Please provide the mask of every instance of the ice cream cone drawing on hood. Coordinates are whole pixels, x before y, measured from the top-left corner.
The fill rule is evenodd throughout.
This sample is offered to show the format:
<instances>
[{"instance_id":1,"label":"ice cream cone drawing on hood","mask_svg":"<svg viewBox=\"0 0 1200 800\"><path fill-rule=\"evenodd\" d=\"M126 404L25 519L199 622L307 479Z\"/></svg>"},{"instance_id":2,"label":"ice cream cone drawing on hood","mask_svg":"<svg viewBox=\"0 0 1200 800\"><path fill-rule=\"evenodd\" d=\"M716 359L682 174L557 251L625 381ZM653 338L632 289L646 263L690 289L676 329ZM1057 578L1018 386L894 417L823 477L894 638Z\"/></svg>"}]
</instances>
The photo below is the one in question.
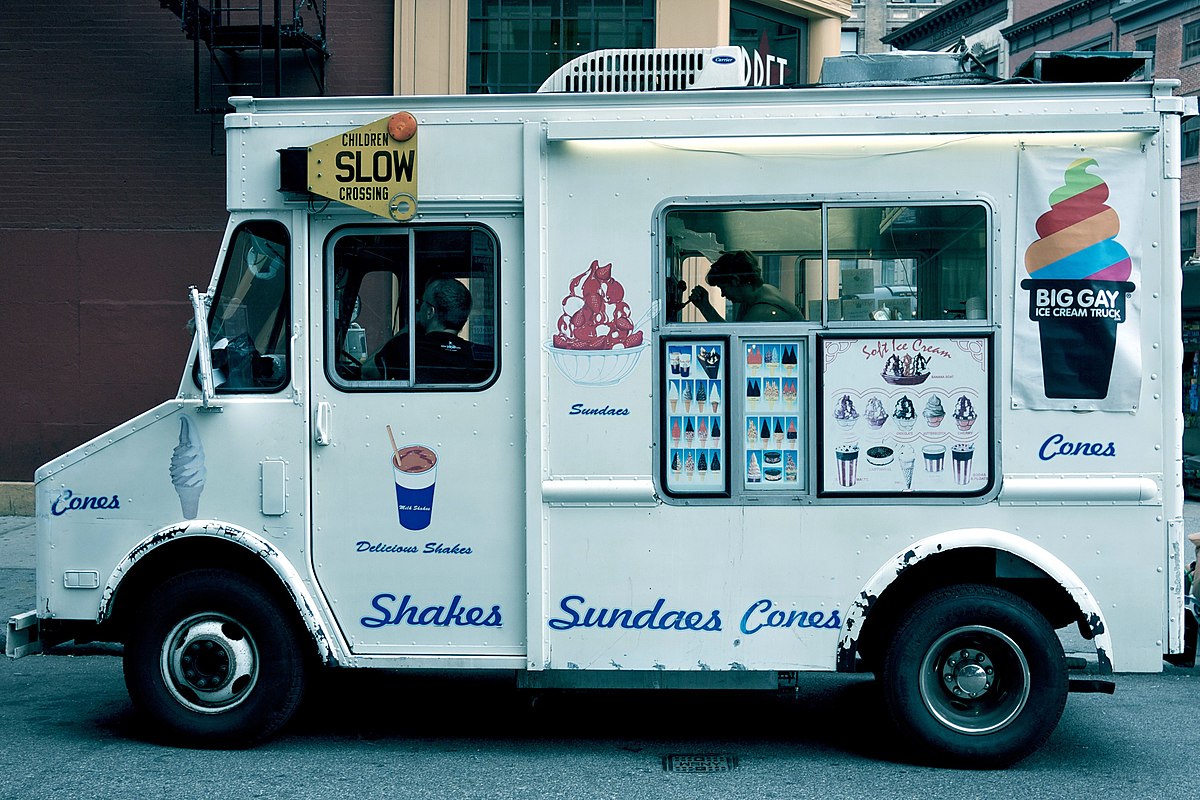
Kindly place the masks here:
<instances>
[{"instance_id":1,"label":"ice cream cone drawing on hood","mask_svg":"<svg viewBox=\"0 0 1200 800\"><path fill-rule=\"evenodd\" d=\"M204 453L198 431L192 418L183 415L180 419L180 429L178 443L173 450L170 465L170 476L180 501L182 514L187 519L195 519L198 515L198 504L205 485L207 472Z\"/></svg>"}]
</instances>

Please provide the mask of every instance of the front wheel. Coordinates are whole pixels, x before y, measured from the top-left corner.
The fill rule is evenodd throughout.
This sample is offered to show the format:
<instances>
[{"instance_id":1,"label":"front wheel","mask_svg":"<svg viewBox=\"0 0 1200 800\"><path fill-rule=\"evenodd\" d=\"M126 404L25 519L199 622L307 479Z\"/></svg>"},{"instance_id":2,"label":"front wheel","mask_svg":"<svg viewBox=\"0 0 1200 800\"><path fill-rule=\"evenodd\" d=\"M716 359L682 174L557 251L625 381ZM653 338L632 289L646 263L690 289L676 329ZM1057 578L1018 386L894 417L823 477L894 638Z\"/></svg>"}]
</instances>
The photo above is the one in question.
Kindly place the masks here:
<instances>
[{"instance_id":1,"label":"front wheel","mask_svg":"<svg viewBox=\"0 0 1200 800\"><path fill-rule=\"evenodd\" d=\"M273 597L243 575L223 570L207 569L183 573L164 582L149 597L127 639L124 661L125 682L134 704L178 744L201 747L235 747L252 745L270 736L288 721L300 702L305 680L305 664L293 623Z\"/></svg>"},{"instance_id":2,"label":"front wheel","mask_svg":"<svg viewBox=\"0 0 1200 800\"><path fill-rule=\"evenodd\" d=\"M881 680L888 709L904 740L918 744L918 751L948 765L962 767L1001 767L1015 762L1039 747L1052 733L1064 709L1068 687L1066 663L1062 646L1053 629L1032 605L1010 592L986 585L957 585L933 592L903 616L884 658Z\"/></svg>"}]
</instances>

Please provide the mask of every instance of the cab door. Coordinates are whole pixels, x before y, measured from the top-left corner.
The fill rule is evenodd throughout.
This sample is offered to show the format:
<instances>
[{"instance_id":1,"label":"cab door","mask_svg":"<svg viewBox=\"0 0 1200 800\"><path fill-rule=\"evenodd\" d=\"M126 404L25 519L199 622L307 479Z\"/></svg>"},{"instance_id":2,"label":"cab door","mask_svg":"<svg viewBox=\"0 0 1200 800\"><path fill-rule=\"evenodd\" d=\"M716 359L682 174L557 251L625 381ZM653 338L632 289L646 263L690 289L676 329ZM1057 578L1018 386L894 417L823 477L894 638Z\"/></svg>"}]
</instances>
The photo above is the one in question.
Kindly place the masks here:
<instances>
[{"instance_id":1,"label":"cab door","mask_svg":"<svg viewBox=\"0 0 1200 800\"><path fill-rule=\"evenodd\" d=\"M352 652L364 655L521 656L525 655L524 496L520 275L506 264L520 264L521 220L517 216L443 225L347 224L315 221L311 228L312 332L312 551L316 576ZM433 336L434 317L459 330ZM469 296L468 309L431 309L430 304L458 306ZM440 350L454 350L450 364L436 363Z\"/></svg>"}]
</instances>

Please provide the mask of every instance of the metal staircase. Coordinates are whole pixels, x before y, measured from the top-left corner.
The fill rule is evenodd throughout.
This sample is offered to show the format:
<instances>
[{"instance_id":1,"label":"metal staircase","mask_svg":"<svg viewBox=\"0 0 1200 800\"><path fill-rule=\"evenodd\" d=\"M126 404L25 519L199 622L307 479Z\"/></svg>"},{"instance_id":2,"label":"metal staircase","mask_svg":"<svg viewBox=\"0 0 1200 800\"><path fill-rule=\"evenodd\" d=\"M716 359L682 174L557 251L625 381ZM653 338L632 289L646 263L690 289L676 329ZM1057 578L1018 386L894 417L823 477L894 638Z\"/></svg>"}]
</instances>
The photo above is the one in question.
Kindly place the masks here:
<instances>
[{"instance_id":1,"label":"metal staircase","mask_svg":"<svg viewBox=\"0 0 1200 800\"><path fill-rule=\"evenodd\" d=\"M326 39L326 0L160 0L160 5L178 16L185 35L193 44L194 82L194 106L197 113L209 114L212 119L212 147L214 155L222 154L224 145L223 115L232 109L226 99L234 95L283 96L294 94L325 94L325 65L330 56Z\"/></svg>"}]
</instances>

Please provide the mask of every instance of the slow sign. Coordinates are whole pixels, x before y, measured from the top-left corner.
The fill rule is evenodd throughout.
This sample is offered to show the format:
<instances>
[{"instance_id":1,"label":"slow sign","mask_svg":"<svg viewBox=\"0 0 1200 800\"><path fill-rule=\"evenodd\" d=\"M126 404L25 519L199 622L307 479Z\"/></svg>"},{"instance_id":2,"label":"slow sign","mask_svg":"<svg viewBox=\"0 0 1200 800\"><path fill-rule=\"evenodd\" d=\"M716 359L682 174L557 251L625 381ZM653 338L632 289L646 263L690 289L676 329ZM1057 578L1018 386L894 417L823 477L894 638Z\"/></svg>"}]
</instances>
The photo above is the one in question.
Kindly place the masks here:
<instances>
[{"instance_id":1,"label":"slow sign","mask_svg":"<svg viewBox=\"0 0 1200 800\"><path fill-rule=\"evenodd\" d=\"M407 112L398 113L311 145L308 154L309 191L382 217L403 221L415 216L417 203L417 143L415 118Z\"/></svg>"}]
</instances>

